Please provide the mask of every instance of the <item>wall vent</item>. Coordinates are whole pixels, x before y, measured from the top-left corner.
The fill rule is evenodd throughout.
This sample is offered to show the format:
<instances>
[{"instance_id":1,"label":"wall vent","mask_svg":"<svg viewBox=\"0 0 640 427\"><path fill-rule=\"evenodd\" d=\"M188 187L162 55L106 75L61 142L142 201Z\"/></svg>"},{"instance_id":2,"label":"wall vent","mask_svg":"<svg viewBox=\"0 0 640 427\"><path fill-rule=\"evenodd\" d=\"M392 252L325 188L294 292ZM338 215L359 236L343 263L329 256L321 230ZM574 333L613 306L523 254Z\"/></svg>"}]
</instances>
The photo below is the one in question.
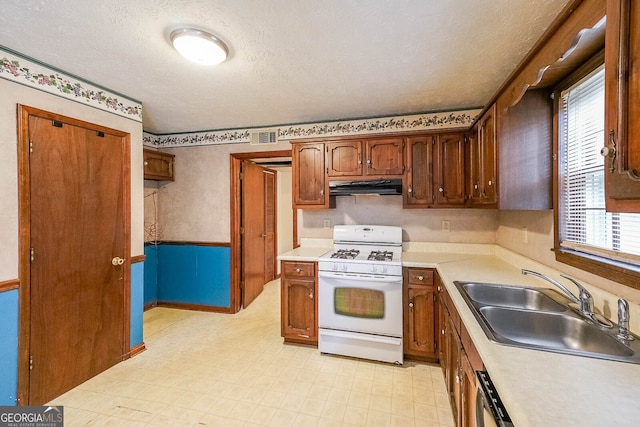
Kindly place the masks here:
<instances>
[{"instance_id":1,"label":"wall vent","mask_svg":"<svg viewBox=\"0 0 640 427\"><path fill-rule=\"evenodd\" d=\"M274 144L278 143L278 129L266 129L258 131L251 132L251 136L250 145L257 145Z\"/></svg>"}]
</instances>

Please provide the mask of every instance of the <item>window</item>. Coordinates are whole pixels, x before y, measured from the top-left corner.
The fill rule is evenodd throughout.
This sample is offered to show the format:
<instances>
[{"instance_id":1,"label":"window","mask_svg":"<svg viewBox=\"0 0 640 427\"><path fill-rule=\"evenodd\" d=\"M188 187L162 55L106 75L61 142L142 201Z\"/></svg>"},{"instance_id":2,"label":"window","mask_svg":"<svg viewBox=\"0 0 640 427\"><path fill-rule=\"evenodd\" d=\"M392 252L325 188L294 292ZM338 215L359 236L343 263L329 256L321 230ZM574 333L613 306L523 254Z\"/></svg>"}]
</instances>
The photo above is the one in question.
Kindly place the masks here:
<instances>
[{"instance_id":1,"label":"window","mask_svg":"<svg viewBox=\"0 0 640 427\"><path fill-rule=\"evenodd\" d=\"M605 211L605 198L604 175L606 171L605 159L599 153L604 144L605 133L604 128L605 111L604 82L604 67L600 66L579 81L560 92L558 110L558 204L557 208L558 228L558 236L557 249L604 262L612 262L619 266L625 265L633 269L640 267L640 214L609 213Z\"/></svg>"}]
</instances>

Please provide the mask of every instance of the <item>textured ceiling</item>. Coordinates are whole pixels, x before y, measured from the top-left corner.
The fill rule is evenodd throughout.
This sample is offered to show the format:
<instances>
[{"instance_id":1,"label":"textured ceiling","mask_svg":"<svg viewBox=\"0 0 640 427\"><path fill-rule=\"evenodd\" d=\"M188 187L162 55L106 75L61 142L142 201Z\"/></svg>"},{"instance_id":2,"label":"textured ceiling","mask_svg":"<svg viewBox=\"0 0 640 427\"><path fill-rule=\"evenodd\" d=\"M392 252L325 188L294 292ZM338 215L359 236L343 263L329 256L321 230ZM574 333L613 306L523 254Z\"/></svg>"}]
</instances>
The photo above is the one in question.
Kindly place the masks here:
<instances>
[{"instance_id":1,"label":"textured ceiling","mask_svg":"<svg viewBox=\"0 0 640 427\"><path fill-rule=\"evenodd\" d=\"M144 130L157 134L347 119L467 108L484 106L569 0L266 0L0 0L0 45L16 51L142 102ZM169 46L168 33L183 25L208 30L230 45L230 59L216 67L204 67L186 62Z\"/></svg>"}]
</instances>

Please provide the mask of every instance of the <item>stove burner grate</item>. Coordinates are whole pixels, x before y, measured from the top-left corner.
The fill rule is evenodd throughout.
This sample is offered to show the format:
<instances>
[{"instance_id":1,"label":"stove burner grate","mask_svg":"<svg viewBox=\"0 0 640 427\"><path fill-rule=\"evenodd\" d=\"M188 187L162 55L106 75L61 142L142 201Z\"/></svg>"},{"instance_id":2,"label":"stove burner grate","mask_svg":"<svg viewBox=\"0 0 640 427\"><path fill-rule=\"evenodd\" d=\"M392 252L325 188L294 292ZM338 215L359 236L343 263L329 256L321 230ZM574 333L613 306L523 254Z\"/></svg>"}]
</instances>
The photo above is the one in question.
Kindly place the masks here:
<instances>
[{"instance_id":1,"label":"stove burner grate","mask_svg":"<svg viewBox=\"0 0 640 427\"><path fill-rule=\"evenodd\" d=\"M331 258L342 259L355 259L358 255L360 251L356 249L341 249L331 254Z\"/></svg>"},{"instance_id":2,"label":"stove burner grate","mask_svg":"<svg viewBox=\"0 0 640 427\"><path fill-rule=\"evenodd\" d=\"M391 261L393 257L393 252L391 251L377 251L373 250L369 255L367 259L367 260L376 261Z\"/></svg>"}]
</instances>

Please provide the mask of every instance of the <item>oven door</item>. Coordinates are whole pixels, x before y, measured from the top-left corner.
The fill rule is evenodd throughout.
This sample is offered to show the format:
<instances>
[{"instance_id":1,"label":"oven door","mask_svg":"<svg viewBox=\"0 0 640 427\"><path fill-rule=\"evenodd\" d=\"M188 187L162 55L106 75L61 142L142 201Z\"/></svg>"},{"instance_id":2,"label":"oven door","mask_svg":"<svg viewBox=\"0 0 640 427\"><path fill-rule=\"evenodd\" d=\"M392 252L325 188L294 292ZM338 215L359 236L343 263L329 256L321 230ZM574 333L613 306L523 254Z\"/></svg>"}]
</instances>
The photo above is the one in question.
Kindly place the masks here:
<instances>
[{"instance_id":1,"label":"oven door","mask_svg":"<svg viewBox=\"0 0 640 427\"><path fill-rule=\"evenodd\" d=\"M396 276L381 276L320 271L318 275L318 320L320 328L356 332L394 337L402 337L402 277Z\"/></svg>"}]
</instances>

